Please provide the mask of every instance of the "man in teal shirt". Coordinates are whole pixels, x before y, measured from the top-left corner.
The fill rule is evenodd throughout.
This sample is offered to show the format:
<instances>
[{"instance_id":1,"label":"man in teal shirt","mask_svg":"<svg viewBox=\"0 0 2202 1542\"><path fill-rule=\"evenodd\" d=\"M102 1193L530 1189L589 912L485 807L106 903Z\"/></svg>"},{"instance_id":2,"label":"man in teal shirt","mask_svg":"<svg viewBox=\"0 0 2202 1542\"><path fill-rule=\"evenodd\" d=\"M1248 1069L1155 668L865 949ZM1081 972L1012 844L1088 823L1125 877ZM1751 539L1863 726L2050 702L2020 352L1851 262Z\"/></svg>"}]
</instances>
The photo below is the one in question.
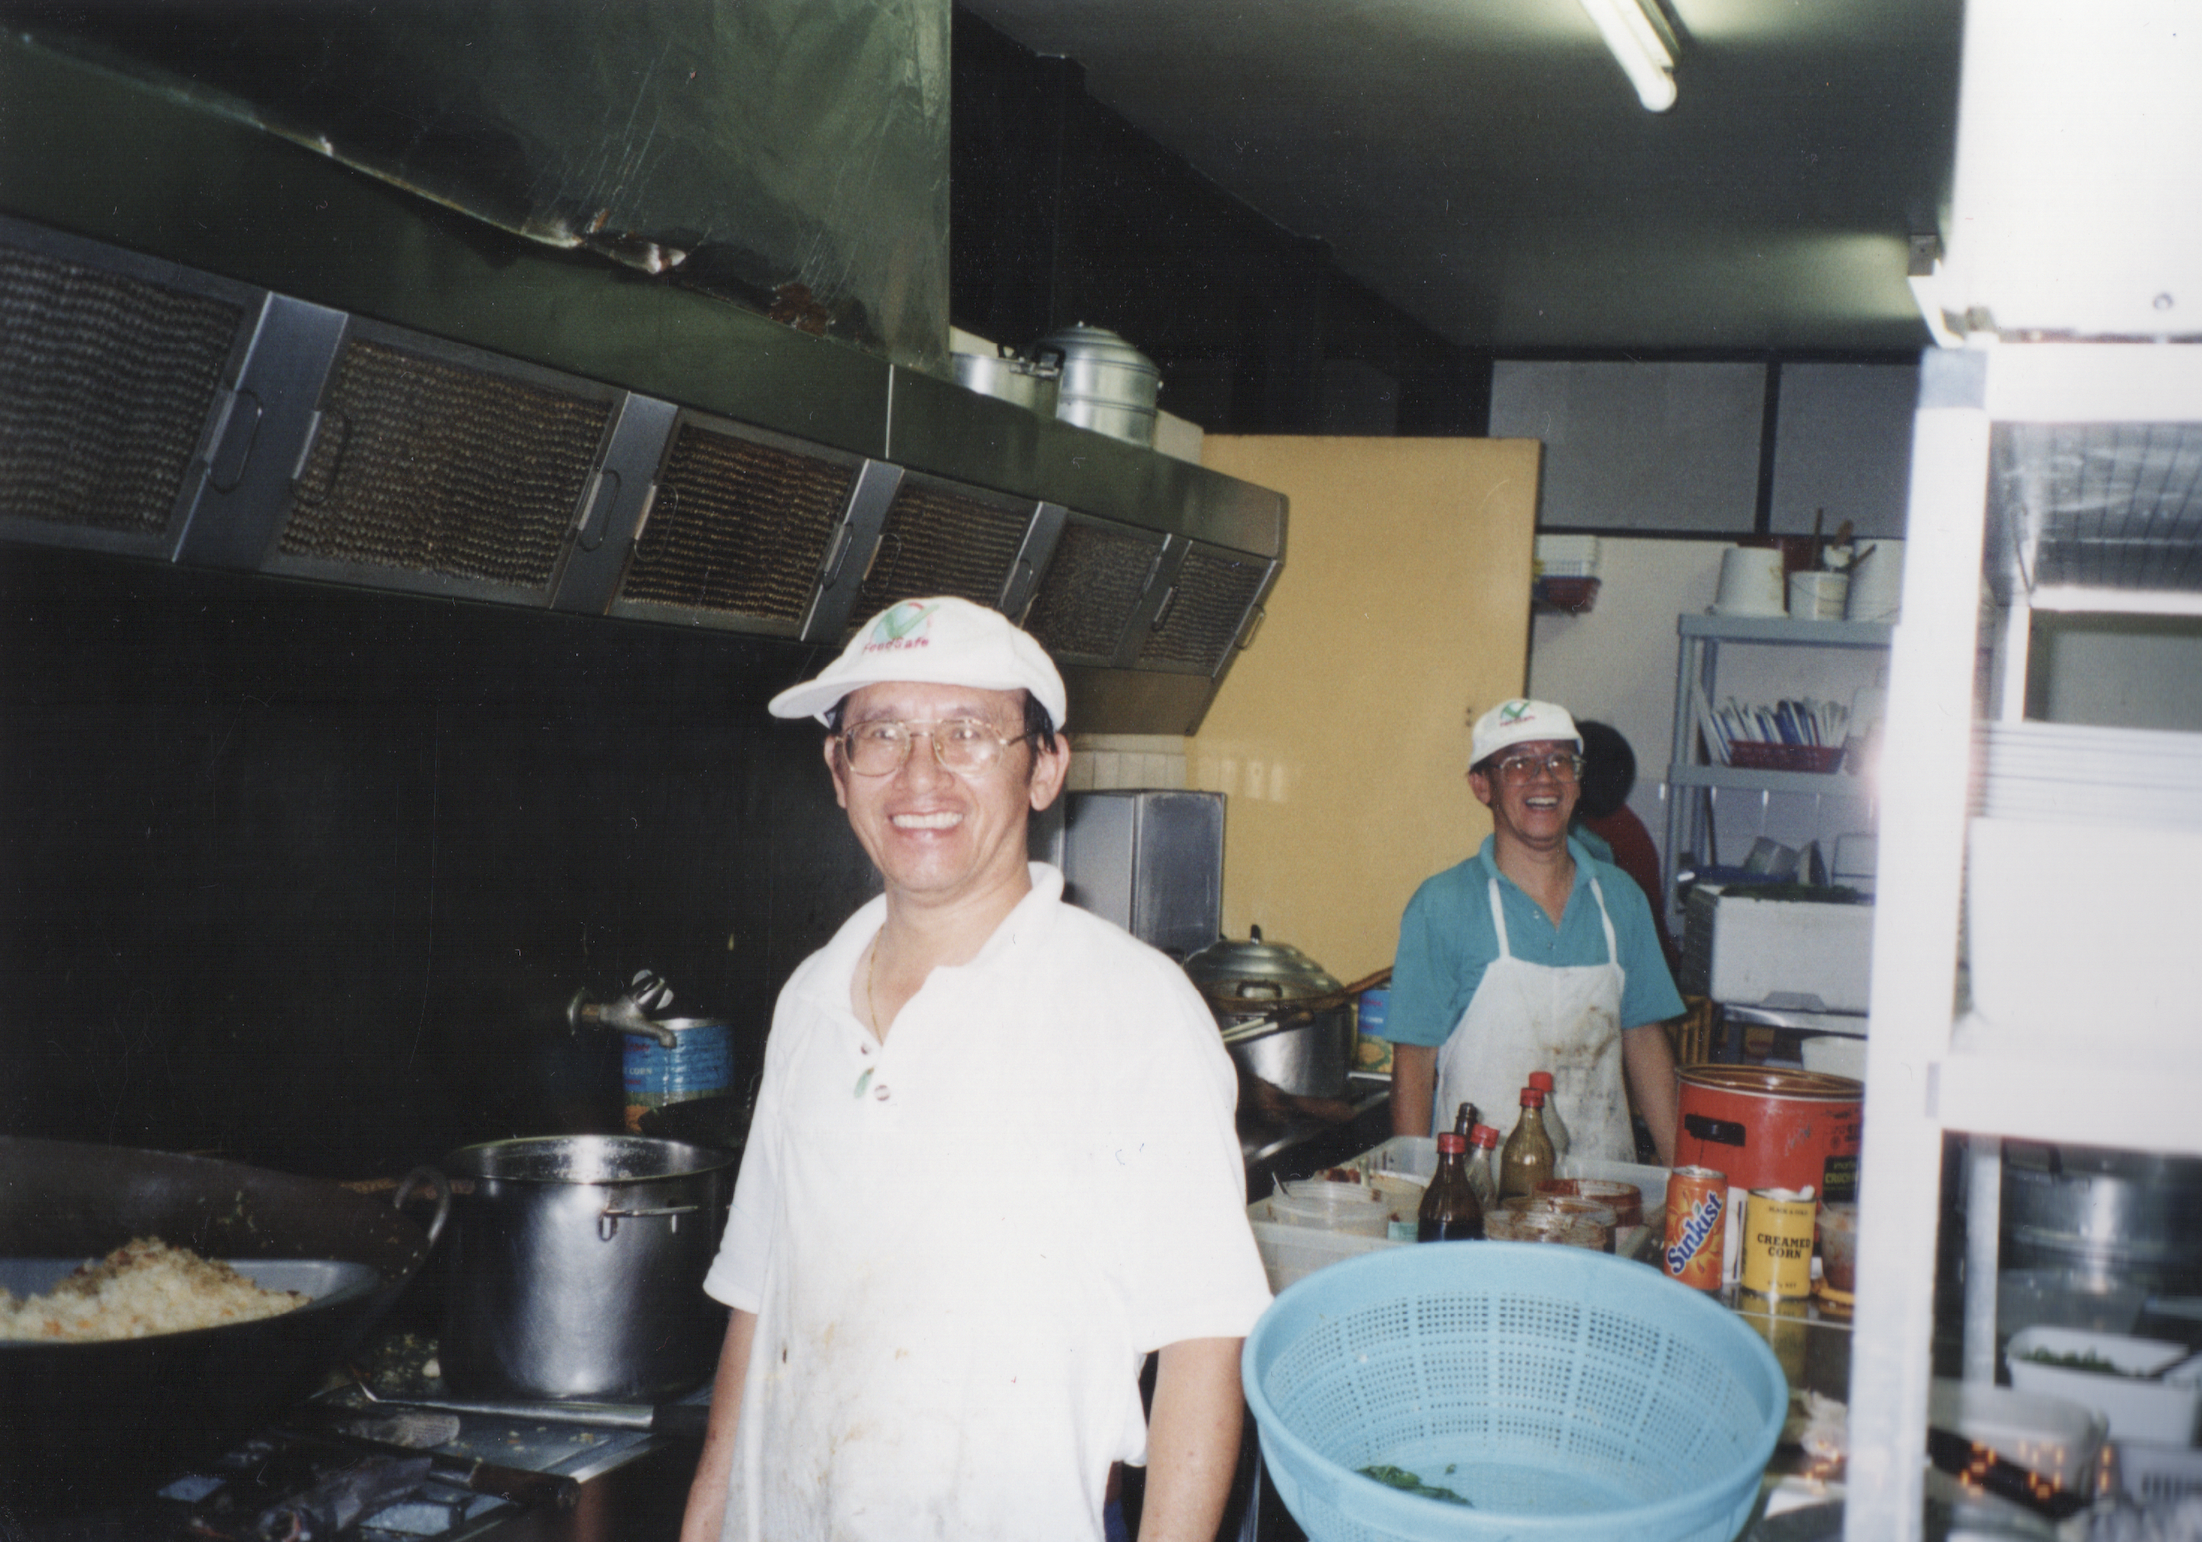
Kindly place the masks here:
<instances>
[{"instance_id":1,"label":"man in teal shirt","mask_svg":"<svg viewBox=\"0 0 2202 1542\"><path fill-rule=\"evenodd\" d=\"M1420 1135L1449 1122L1459 1101L1475 1102L1484 1121L1509 1127L1530 1070L1553 1072L1556 1102L1579 1157L1626 1161L1636 1159L1628 1096L1632 1091L1663 1164L1673 1160L1677 1105L1673 1057L1662 1023L1684 1011L1661 954L1648 903L1639 887L1567 835L1581 774L1580 736L1564 707L1517 698L1485 712L1473 729L1470 789L1492 814L1494 830L1476 856L1424 882L1406 908L1395 962L1387 1034L1394 1044L1393 1119L1395 1132Z\"/></svg>"}]
</instances>

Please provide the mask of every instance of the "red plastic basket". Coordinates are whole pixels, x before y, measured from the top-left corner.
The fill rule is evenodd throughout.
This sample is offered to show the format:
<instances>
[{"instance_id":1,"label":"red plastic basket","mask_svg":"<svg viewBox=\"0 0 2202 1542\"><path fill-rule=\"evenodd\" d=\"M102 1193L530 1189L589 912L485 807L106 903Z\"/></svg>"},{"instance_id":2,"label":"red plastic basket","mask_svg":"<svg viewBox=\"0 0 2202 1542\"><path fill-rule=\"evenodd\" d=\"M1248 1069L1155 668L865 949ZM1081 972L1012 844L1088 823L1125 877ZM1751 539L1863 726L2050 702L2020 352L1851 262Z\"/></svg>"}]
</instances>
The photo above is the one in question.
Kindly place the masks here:
<instances>
[{"instance_id":1,"label":"red plastic basket","mask_svg":"<svg viewBox=\"0 0 2202 1542\"><path fill-rule=\"evenodd\" d=\"M1846 752L1843 746L1798 745L1759 741L1737 741L1730 745L1729 765L1736 768L1792 771L1827 774L1839 770Z\"/></svg>"}]
</instances>

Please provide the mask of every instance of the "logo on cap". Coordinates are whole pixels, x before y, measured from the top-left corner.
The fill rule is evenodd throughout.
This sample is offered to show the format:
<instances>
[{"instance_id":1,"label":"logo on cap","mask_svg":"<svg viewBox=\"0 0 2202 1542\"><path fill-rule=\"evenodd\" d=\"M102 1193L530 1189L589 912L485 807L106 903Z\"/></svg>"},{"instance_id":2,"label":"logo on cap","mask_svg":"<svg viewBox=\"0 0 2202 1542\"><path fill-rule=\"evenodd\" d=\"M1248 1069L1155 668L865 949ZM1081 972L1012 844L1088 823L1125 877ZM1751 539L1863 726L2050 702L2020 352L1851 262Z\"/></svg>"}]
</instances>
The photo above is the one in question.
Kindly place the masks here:
<instances>
[{"instance_id":1,"label":"logo on cap","mask_svg":"<svg viewBox=\"0 0 2202 1542\"><path fill-rule=\"evenodd\" d=\"M914 635L939 607L906 600L884 611L875 623L864 652L890 651L926 646L930 640L928 636Z\"/></svg>"},{"instance_id":2,"label":"logo on cap","mask_svg":"<svg viewBox=\"0 0 2202 1542\"><path fill-rule=\"evenodd\" d=\"M1525 699L1518 699L1502 705L1499 711L1501 725L1509 725L1521 721L1529 715L1531 702Z\"/></svg>"}]
</instances>

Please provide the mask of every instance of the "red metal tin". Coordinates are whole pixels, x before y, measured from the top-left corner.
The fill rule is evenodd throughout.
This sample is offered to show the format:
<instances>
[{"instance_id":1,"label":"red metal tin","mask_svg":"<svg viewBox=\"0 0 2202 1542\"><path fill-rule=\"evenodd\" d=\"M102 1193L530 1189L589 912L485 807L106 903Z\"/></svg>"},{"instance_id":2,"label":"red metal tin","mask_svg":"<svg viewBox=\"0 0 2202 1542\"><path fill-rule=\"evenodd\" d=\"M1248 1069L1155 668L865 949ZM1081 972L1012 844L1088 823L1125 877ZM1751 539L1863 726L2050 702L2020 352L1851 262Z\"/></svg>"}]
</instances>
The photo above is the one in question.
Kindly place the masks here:
<instances>
[{"instance_id":1,"label":"red metal tin","mask_svg":"<svg viewBox=\"0 0 2202 1542\"><path fill-rule=\"evenodd\" d=\"M1718 1167L1738 1190L1769 1188L1808 1190L1823 1202L1855 1200L1864 1086L1856 1080L1819 1073L1726 1065L1700 1065L1681 1071L1675 1163Z\"/></svg>"}]
</instances>

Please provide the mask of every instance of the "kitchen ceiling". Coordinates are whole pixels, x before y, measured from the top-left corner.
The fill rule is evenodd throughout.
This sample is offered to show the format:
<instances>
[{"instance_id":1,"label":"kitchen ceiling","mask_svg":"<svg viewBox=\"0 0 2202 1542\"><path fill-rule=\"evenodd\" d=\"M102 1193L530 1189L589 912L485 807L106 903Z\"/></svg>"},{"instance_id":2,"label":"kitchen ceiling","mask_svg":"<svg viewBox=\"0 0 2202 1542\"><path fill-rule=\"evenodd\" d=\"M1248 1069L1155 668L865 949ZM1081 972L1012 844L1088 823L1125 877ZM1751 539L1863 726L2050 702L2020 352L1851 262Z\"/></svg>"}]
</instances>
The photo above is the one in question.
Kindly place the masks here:
<instances>
[{"instance_id":1,"label":"kitchen ceiling","mask_svg":"<svg viewBox=\"0 0 2202 1542\"><path fill-rule=\"evenodd\" d=\"M1939 230L1952 156L1962 0L1659 0L1679 41L1676 104L1664 114L1645 111L1578 0L1273 0L1257 5L1142 0L962 0L975 13L1033 51L1077 60L1089 91L1218 184L1296 234L1325 240L1341 268L1457 344L1498 350L1912 352L1928 342L1906 283L1907 236Z\"/></svg>"}]
</instances>

